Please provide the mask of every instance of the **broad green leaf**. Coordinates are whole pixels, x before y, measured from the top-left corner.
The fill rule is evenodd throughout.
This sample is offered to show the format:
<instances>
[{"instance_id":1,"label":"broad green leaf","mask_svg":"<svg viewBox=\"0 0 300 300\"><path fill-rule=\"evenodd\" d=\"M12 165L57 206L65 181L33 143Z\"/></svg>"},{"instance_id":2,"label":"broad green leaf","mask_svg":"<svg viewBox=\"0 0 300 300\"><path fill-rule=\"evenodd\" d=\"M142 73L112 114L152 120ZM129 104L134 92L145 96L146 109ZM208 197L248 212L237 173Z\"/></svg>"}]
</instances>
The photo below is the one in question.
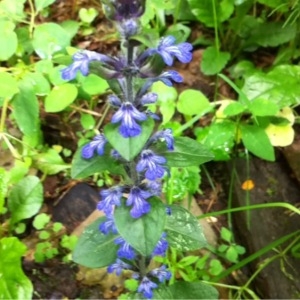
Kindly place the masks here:
<instances>
[{"instance_id":1,"label":"broad green leaf","mask_svg":"<svg viewBox=\"0 0 300 300\"><path fill-rule=\"evenodd\" d=\"M278 113L279 109L278 105L271 100L269 100L261 98L255 98L257 99L253 99L250 103L249 109L251 113L255 116L270 116L275 115Z\"/></svg>"},{"instance_id":2,"label":"broad green leaf","mask_svg":"<svg viewBox=\"0 0 300 300\"><path fill-rule=\"evenodd\" d=\"M222 160L226 160L230 159L230 155L233 147L234 146L237 133L237 127L236 123L229 120L225 120L222 122L213 123L208 127L203 130L205 131L200 131L196 133L197 140L207 147L214 155L214 160L218 161Z\"/></svg>"},{"instance_id":3,"label":"broad green leaf","mask_svg":"<svg viewBox=\"0 0 300 300\"><path fill-rule=\"evenodd\" d=\"M32 43L35 51L39 56L39 57L43 59L47 59L51 58L54 53L62 50L66 47L70 45L71 38L67 32L59 25L55 23L42 23L44 24L37 25L34 32L33 39Z\"/></svg>"},{"instance_id":4,"label":"broad green leaf","mask_svg":"<svg viewBox=\"0 0 300 300\"><path fill-rule=\"evenodd\" d=\"M196 141L190 138L186 137L175 137L174 150L169 152L164 145L158 145L157 148L159 148L155 152L159 153L164 156L167 160L167 165L170 167L186 167L190 166L199 165L209 161L214 158L213 154L203 145Z\"/></svg>"},{"instance_id":5,"label":"broad green leaf","mask_svg":"<svg viewBox=\"0 0 300 300\"><path fill-rule=\"evenodd\" d=\"M224 112L223 110L224 115L229 116L234 116L240 114L246 110L246 107L239 102L235 101L230 103L225 107Z\"/></svg>"},{"instance_id":6,"label":"broad green leaf","mask_svg":"<svg viewBox=\"0 0 300 300\"><path fill-rule=\"evenodd\" d=\"M271 70L269 73L258 72L248 77L246 77L244 85L242 90L247 96L251 100L257 98L262 98L270 101L276 104L281 108L292 105L300 103L300 66L294 65L280 65Z\"/></svg>"},{"instance_id":7,"label":"broad green leaf","mask_svg":"<svg viewBox=\"0 0 300 300\"><path fill-rule=\"evenodd\" d=\"M33 89L25 81L21 81L20 84L20 93L15 96L12 101L12 105L14 110L14 116L16 120L17 125L24 135L29 137L33 141L29 144L32 146L35 146L39 144L41 137L40 124L39 109L39 105L38 100L34 93Z\"/></svg>"},{"instance_id":8,"label":"broad green leaf","mask_svg":"<svg viewBox=\"0 0 300 300\"><path fill-rule=\"evenodd\" d=\"M283 0L257 0L257 2L270 7L272 8L276 8L276 12L277 10L282 11L286 11L289 7L289 3L287 1Z\"/></svg>"},{"instance_id":9,"label":"broad green leaf","mask_svg":"<svg viewBox=\"0 0 300 300\"><path fill-rule=\"evenodd\" d=\"M144 256L150 256L154 249L157 243L161 237L165 224L166 216L166 211L165 206L159 198L153 197L147 200L150 204L151 208L150 212L137 219L131 217L130 212L131 208L124 205L117 207L114 214L115 218L115 223L118 231L121 236L135 249Z\"/></svg>"},{"instance_id":10,"label":"broad green leaf","mask_svg":"<svg viewBox=\"0 0 300 300\"><path fill-rule=\"evenodd\" d=\"M35 4L36 11L39 12L48 6L55 2L55 0L34 0Z\"/></svg>"},{"instance_id":11,"label":"broad green leaf","mask_svg":"<svg viewBox=\"0 0 300 300\"><path fill-rule=\"evenodd\" d=\"M48 112L59 112L63 110L69 105L76 99L78 91L75 85L68 83L66 83L59 86L55 86L48 95L45 100L45 111Z\"/></svg>"},{"instance_id":12,"label":"broad green leaf","mask_svg":"<svg viewBox=\"0 0 300 300\"><path fill-rule=\"evenodd\" d=\"M60 24L63 29L68 33L71 38L72 38L76 35L78 31L80 26L79 22L72 20L66 20Z\"/></svg>"},{"instance_id":13,"label":"broad green leaf","mask_svg":"<svg viewBox=\"0 0 300 300\"><path fill-rule=\"evenodd\" d=\"M173 87L166 86L166 85L161 82L157 82L152 85L151 90L153 92L157 94L158 95L157 104L161 113L163 118L162 123L163 124L165 124L170 121L173 116L175 112L176 105L175 102L178 96L177 90Z\"/></svg>"},{"instance_id":14,"label":"broad green leaf","mask_svg":"<svg viewBox=\"0 0 300 300\"><path fill-rule=\"evenodd\" d=\"M200 0L202 1L196 0L188 0L190 7L192 12L198 20L204 24L209 27L215 27L214 12L214 8L213 4L215 4L216 16L217 18L216 23L218 24L226 20L230 17L234 10L234 0Z\"/></svg>"},{"instance_id":15,"label":"broad green leaf","mask_svg":"<svg viewBox=\"0 0 300 300\"><path fill-rule=\"evenodd\" d=\"M206 96L201 92L197 90L189 89L188 89L184 91L179 95L177 106L178 111L185 115L193 115L203 113L210 109L210 103Z\"/></svg>"},{"instance_id":16,"label":"broad green leaf","mask_svg":"<svg viewBox=\"0 0 300 300\"><path fill-rule=\"evenodd\" d=\"M167 216L167 221L165 227L167 234L167 239L170 246L180 251L187 251L196 250L205 247L207 244L203 231L196 217L192 215L189 211L182 207L177 205L170 205L171 214Z\"/></svg>"},{"instance_id":17,"label":"broad green leaf","mask_svg":"<svg viewBox=\"0 0 300 300\"><path fill-rule=\"evenodd\" d=\"M43 187L38 177L34 176L28 176L23 178L20 182L13 187L8 197L8 208L11 213L11 223L13 224L25 219L29 218L36 214L39 210L43 202Z\"/></svg>"},{"instance_id":18,"label":"broad green leaf","mask_svg":"<svg viewBox=\"0 0 300 300\"><path fill-rule=\"evenodd\" d=\"M228 52L222 52L213 46L209 47L204 51L201 63L201 71L206 75L214 75L220 72L226 65L230 59L230 53Z\"/></svg>"},{"instance_id":19,"label":"broad green leaf","mask_svg":"<svg viewBox=\"0 0 300 300\"><path fill-rule=\"evenodd\" d=\"M0 51L0 61L4 61L7 60L16 52L17 48L18 41L16 33L14 32L14 28L15 26L13 22L9 21L0 21L0 33L1 31L0 38L0 46L1 44Z\"/></svg>"},{"instance_id":20,"label":"broad green leaf","mask_svg":"<svg viewBox=\"0 0 300 300\"><path fill-rule=\"evenodd\" d=\"M251 35L246 41L244 47L248 47L251 45L256 45L264 47L275 47L290 41L294 39L296 35L297 29L296 24L290 25L286 25L282 22L270 22L268 23L260 23L251 31Z\"/></svg>"},{"instance_id":21,"label":"broad green leaf","mask_svg":"<svg viewBox=\"0 0 300 300\"><path fill-rule=\"evenodd\" d=\"M1 272L0 281L0 299L32 299L33 287L31 281L27 278L22 269L21 262L21 257L25 254L26 250L26 246L22 243L15 237L5 237L0 240L0 268Z\"/></svg>"},{"instance_id":22,"label":"broad green leaf","mask_svg":"<svg viewBox=\"0 0 300 300\"><path fill-rule=\"evenodd\" d=\"M201 282L187 282L179 281L174 284L168 287L173 297L172 299L219 299L219 294L217 290L212 286Z\"/></svg>"},{"instance_id":23,"label":"broad green leaf","mask_svg":"<svg viewBox=\"0 0 300 300\"><path fill-rule=\"evenodd\" d=\"M151 134L154 126L154 122L152 118L148 118L147 120L141 123L142 133L135 137L128 138L124 138L119 132L119 124L109 124L105 126L104 130L105 136L114 149L118 151L121 156L128 161L130 161L141 151Z\"/></svg>"},{"instance_id":24,"label":"broad green leaf","mask_svg":"<svg viewBox=\"0 0 300 300\"><path fill-rule=\"evenodd\" d=\"M24 9L24 4L27 0L1 0L0 5L0 18L1 20L10 21L19 22L26 18L26 15Z\"/></svg>"},{"instance_id":25,"label":"broad green leaf","mask_svg":"<svg viewBox=\"0 0 300 300\"><path fill-rule=\"evenodd\" d=\"M61 156L60 156L58 152L53 149L48 149L47 152L41 153L38 154L34 156L34 161L35 167L44 173L48 175L53 175L70 168L70 164L65 163Z\"/></svg>"},{"instance_id":26,"label":"broad green leaf","mask_svg":"<svg viewBox=\"0 0 300 300\"><path fill-rule=\"evenodd\" d=\"M109 87L109 86L106 80L94 74L91 74L84 78L84 79L82 82L82 87L84 91L90 95L94 95L101 94L105 93Z\"/></svg>"},{"instance_id":27,"label":"broad green leaf","mask_svg":"<svg viewBox=\"0 0 300 300\"><path fill-rule=\"evenodd\" d=\"M81 179L104 171L108 171L114 174L123 174L124 170L123 166L117 164L117 163L107 152L102 156L96 155L90 159L83 159L81 155L82 147L76 151L76 152L73 158L71 169L71 177L75 179Z\"/></svg>"},{"instance_id":28,"label":"broad green leaf","mask_svg":"<svg viewBox=\"0 0 300 300\"><path fill-rule=\"evenodd\" d=\"M50 85L49 81L40 73L38 72L30 73L32 72L28 73L24 76L23 81L25 81L28 86L32 86L32 89L36 95L42 96L47 95L50 91Z\"/></svg>"},{"instance_id":29,"label":"broad green leaf","mask_svg":"<svg viewBox=\"0 0 300 300\"><path fill-rule=\"evenodd\" d=\"M251 152L255 155L261 158L269 161L273 161L275 160L275 156L274 149L267 135L263 129L255 125L241 125L240 130L241 128L242 139L244 146Z\"/></svg>"},{"instance_id":30,"label":"broad green leaf","mask_svg":"<svg viewBox=\"0 0 300 300\"><path fill-rule=\"evenodd\" d=\"M99 225L105 221L107 217L101 217L94 222L85 229L81 235L75 247L73 254L73 261L78 264L91 268L99 268L107 266L111 264L116 261L117 255L117 251L119 246L114 243L114 241L118 236L110 234L106 235L102 234L99 229Z\"/></svg>"},{"instance_id":31,"label":"broad green leaf","mask_svg":"<svg viewBox=\"0 0 300 300\"><path fill-rule=\"evenodd\" d=\"M7 98L11 98L16 94L19 92L18 84L16 80L11 74L4 72L0 72L0 97Z\"/></svg>"}]
</instances>

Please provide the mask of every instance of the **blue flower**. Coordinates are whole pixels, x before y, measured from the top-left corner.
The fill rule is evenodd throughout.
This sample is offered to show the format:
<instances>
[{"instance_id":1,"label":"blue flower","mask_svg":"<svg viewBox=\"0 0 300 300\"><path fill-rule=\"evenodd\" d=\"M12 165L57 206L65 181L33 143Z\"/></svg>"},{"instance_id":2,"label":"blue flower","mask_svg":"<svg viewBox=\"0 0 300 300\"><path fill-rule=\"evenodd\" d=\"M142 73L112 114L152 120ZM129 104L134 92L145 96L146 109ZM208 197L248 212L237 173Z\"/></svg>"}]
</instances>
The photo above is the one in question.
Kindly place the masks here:
<instances>
[{"instance_id":1,"label":"blue flower","mask_svg":"<svg viewBox=\"0 0 300 300\"><path fill-rule=\"evenodd\" d=\"M122 188L118 186L107 189L100 192L101 197L102 195L102 201L99 202L97 206L98 210L102 210L104 211L106 215L111 215L113 210L114 205L119 206L121 205L122 192Z\"/></svg>"},{"instance_id":2,"label":"blue flower","mask_svg":"<svg viewBox=\"0 0 300 300\"><path fill-rule=\"evenodd\" d=\"M157 49L155 49L155 52L161 56L166 64L169 66L173 65L173 61L174 55L180 62L184 63L189 63L192 59L192 45L189 43L181 43L177 45L175 45L176 40L175 37L171 36L166 36L168 37L163 37L160 42Z\"/></svg>"},{"instance_id":3,"label":"blue flower","mask_svg":"<svg viewBox=\"0 0 300 300\"><path fill-rule=\"evenodd\" d=\"M151 299L153 297L153 293L152 289L154 289L158 287L158 285L150 280L149 278L145 276L142 280L138 288L138 292L143 294L144 297L148 299Z\"/></svg>"},{"instance_id":4,"label":"blue flower","mask_svg":"<svg viewBox=\"0 0 300 300\"><path fill-rule=\"evenodd\" d=\"M108 96L108 101L111 106L117 107L119 108L122 104L121 100L120 99L120 98L113 94L112 94Z\"/></svg>"},{"instance_id":5,"label":"blue flower","mask_svg":"<svg viewBox=\"0 0 300 300\"><path fill-rule=\"evenodd\" d=\"M160 182L154 181L148 181L146 184L147 189L148 189L153 196L160 196L162 192L162 186Z\"/></svg>"},{"instance_id":6,"label":"blue flower","mask_svg":"<svg viewBox=\"0 0 300 300\"><path fill-rule=\"evenodd\" d=\"M72 58L73 58L73 63L69 66L61 70L61 75L64 80L71 80L75 78L78 70L79 71L83 74L81 75L87 76L89 72L89 63L94 60L99 61L106 61L111 59L108 56L104 55L91 51L87 50L83 50L74 54Z\"/></svg>"},{"instance_id":7,"label":"blue flower","mask_svg":"<svg viewBox=\"0 0 300 300\"><path fill-rule=\"evenodd\" d=\"M116 225L115 227L114 219L112 214L108 214L107 216L106 214L106 221L105 221L99 225L99 229L102 233L106 235L110 233L112 233L116 234L117 232Z\"/></svg>"},{"instance_id":8,"label":"blue flower","mask_svg":"<svg viewBox=\"0 0 300 300\"><path fill-rule=\"evenodd\" d=\"M158 242L152 253L152 256L165 256L168 248L168 243L166 239L166 234L164 231L163 233L160 240Z\"/></svg>"},{"instance_id":9,"label":"blue flower","mask_svg":"<svg viewBox=\"0 0 300 300\"><path fill-rule=\"evenodd\" d=\"M135 254L134 249L121 237L119 237L114 240L115 244L120 245L120 247L117 252L118 257L123 258L130 260L134 259L135 258Z\"/></svg>"},{"instance_id":10,"label":"blue flower","mask_svg":"<svg viewBox=\"0 0 300 300\"><path fill-rule=\"evenodd\" d=\"M183 78L182 77L178 72L173 70L170 70L163 73L155 79L157 80L155 81L161 81L168 86L172 86L173 84L171 80L173 80L175 82L179 83L183 82Z\"/></svg>"},{"instance_id":11,"label":"blue flower","mask_svg":"<svg viewBox=\"0 0 300 300\"><path fill-rule=\"evenodd\" d=\"M165 171L165 168L161 165L166 163L166 159L164 157L156 155L152 150L143 150L141 153L141 158L137 164L135 169L139 172L141 172L145 171L145 177L149 180L153 180L164 177L163 176Z\"/></svg>"},{"instance_id":12,"label":"blue flower","mask_svg":"<svg viewBox=\"0 0 300 300\"><path fill-rule=\"evenodd\" d=\"M170 280L172 276L171 272L167 270L165 265L163 265L159 268L157 268L150 271L149 274L157 278L158 278L159 282L163 283L166 280Z\"/></svg>"},{"instance_id":13,"label":"blue flower","mask_svg":"<svg viewBox=\"0 0 300 300\"><path fill-rule=\"evenodd\" d=\"M121 122L121 124L119 130L120 134L125 138L132 137L139 135L141 132L141 128L139 124L135 122L138 121L143 121L147 119L147 115L143 113L138 111L130 102L124 102L121 107L113 116L111 120L112 123L117 123Z\"/></svg>"},{"instance_id":14,"label":"blue flower","mask_svg":"<svg viewBox=\"0 0 300 300\"><path fill-rule=\"evenodd\" d=\"M126 19L128 20L124 20L117 26L119 31L123 37L127 39L136 34L138 34L137 33L139 29L138 23L136 19Z\"/></svg>"},{"instance_id":15,"label":"blue flower","mask_svg":"<svg viewBox=\"0 0 300 300\"><path fill-rule=\"evenodd\" d=\"M108 273L112 273L115 272L117 276L120 276L123 270L127 270L132 269L132 266L124 262L118 258L117 258L116 262L110 265L109 265L107 269Z\"/></svg>"},{"instance_id":16,"label":"blue flower","mask_svg":"<svg viewBox=\"0 0 300 300\"><path fill-rule=\"evenodd\" d=\"M176 41L175 37L171 36L168 36L161 39L157 48L152 48L147 50L140 54L136 61L136 65L142 65L148 57L153 56L151 55L157 54L161 56L163 60L168 66L172 66L175 56L181 63L189 63L192 59L192 52L191 52L193 48L191 44L186 42L175 45Z\"/></svg>"},{"instance_id":17,"label":"blue flower","mask_svg":"<svg viewBox=\"0 0 300 300\"><path fill-rule=\"evenodd\" d=\"M96 135L91 142L90 142L82 148L82 157L86 159L89 159L93 157L94 155L95 150L96 150L98 155L100 155L100 156L104 154L104 147L107 142L107 141L104 135L102 134L98 134L100 135Z\"/></svg>"},{"instance_id":18,"label":"blue flower","mask_svg":"<svg viewBox=\"0 0 300 300\"><path fill-rule=\"evenodd\" d=\"M152 196L150 192L143 190L138 187L135 186L131 188L130 193L126 202L127 207L128 206L133 206L130 212L131 216L134 218L138 218L145 214L149 212L151 208L150 204L146 201L146 199Z\"/></svg>"},{"instance_id":19,"label":"blue flower","mask_svg":"<svg viewBox=\"0 0 300 300\"><path fill-rule=\"evenodd\" d=\"M142 105L151 104L156 103L158 96L156 93L150 92L142 96L142 97L140 101Z\"/></svg>"},{"instance_id":20,"label":"blue flower","mask_svg":"<svg viewBox=\"0 0 300 300\"><path fill-rule=\"evenodd\" d=\"M162 140L166 142L167 148L169 150L174 150L174 139L172 129L165 129L161 131L159 131L153 135L149 142L154 142L158 140Z\"/></svg>"}]
</instances>

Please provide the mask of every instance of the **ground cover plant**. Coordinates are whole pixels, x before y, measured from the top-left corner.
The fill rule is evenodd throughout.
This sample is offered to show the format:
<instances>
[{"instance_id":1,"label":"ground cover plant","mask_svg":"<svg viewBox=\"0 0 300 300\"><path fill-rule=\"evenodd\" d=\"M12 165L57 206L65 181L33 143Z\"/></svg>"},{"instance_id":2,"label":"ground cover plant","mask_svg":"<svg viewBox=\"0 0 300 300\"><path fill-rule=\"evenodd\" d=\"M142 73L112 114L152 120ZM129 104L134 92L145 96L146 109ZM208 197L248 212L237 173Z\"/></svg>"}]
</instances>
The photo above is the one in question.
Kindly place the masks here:
<instances>
[{"instance_id":1,"label":"ground cover plant","mask_svg":"<svg viewBox=\"0 0 300 300\"><path fill-rule=\"evenodd\" d=\"M0 126L1 156L0 181L0 299L23 299L51 297L51 289L44 295L39 292L33 275L39 267L55 261L75 269L77 264L89 268L107 268L107 273L114 273L122 278L122 292L115 295L122 299L218 299L224 287L228 298L259 298L260 291L252 285L257 276L274 261L280 261L280 271L292 282L297 282L288 267L288 257L299 260L300 230L290 231L252 254L235 236L233 212L247 211L247 230L251 227L251 211L280 207L296 215L300 214L298 207L282 200L254 205L250 200L251 190L255 188L255 180L250 175L250 163L253 156L265 161L277 161L278 148L292 144L297 136L299 92L299 45L298 41L299 1L233 0L168 0L103 1L1 0L0 5L0 103L1 107ZM238 176L234 166L228 174L229 187L225 208L194 216L191 209L194 197L201 199L203 182L214 192L216 179L211 177L210 163L233 162L240 157L249 173L240 186L246 193L244 206L233 207L233 187ZM55 205L46 198L60 200L67 191L80 182L86 182L97 188L99 196L94 208L105 214L88 225L80 236L71 235L65 215L59 222L55 220ZM226 216L226 221L219 221L219 241L215 244L208 243L198 219ZM211 92L207 93L196 85L187 83L188 73L184 68L196 61L197 76L201 74ZM261 262L246 280L240 281L233 276L258 258ZM97 23L102 19L109 24L102 35ZM59 10L70 9L61 19L53 17ZM88 298L79 290L68 298ZM195 58L200 50L202 58L198 63ZM294 290L290 297L297 297L299 290ZM28 272L28 262L35 262ZM273 191L268 186L267 193L272 196Z\"/></svg>"}]
</instances>

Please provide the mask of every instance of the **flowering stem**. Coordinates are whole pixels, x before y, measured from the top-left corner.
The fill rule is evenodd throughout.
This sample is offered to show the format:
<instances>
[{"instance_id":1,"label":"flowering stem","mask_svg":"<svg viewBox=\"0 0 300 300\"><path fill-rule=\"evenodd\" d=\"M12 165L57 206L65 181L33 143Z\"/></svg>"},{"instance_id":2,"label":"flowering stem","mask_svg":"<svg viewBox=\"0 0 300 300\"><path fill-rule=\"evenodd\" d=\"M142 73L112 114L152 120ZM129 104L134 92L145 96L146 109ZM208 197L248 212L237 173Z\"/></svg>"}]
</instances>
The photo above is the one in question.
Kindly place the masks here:
<instances>
[{"instance_id":1,"label":"flowering stem","mask_svg":"<svg viewBox=\"0 0 300 300\"><path fill-rule=\"evenodd\" d=\"M133 57L133 46L129 39L126 41L127 51L127 65L129 69L128 72L125 77L126 81L127 95L126 100L131 103L133 103L133 85L132 81L133 77L130 69L131 69Z\"/></svg>"},{"instance_id":2,"label":"flowering stem","mask_svg":"<svg viewBox=\"0 0 300 300\"><path fill-rule=\"evenodd\" d=\"M138 260L139 271L140 275L142 278L147 274L146 265L146 257L144 256L140 256Z\"/></svg>"}]
</instances>

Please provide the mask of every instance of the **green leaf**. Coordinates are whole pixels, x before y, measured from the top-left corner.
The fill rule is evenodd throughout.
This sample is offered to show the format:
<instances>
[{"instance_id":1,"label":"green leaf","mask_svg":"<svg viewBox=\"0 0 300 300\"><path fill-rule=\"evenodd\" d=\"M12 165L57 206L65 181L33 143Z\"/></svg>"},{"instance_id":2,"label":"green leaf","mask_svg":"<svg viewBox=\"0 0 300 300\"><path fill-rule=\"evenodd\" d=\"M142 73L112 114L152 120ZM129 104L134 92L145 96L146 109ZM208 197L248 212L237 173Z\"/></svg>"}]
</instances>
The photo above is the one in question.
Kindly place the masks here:
<instances>
[{"instance_id":1,"label":"green leaf","mask_svg":"<svg viewBox=\"0 0 300 300\"><path fill-rule=\"evenodd\" d=\"M220 72L226 65L230 59L230 53L228 52L222 52L213 46L211 46L206 49L203 53L201 64L201 71L206 75L214 75Z\"/></svg>"},{"instance_id":2,"label":"green leaf","mask_svg":"<svg viewBox=\"0 0 300 300\"><path fill-rule=\"evenodd\" d=\"M130 161L141 151L151 134L154 126L154 122L152 118L148 118L147 120L141 123L142 132L139 136L129 138L125 138L119 133L119 129L120 125L118 124L109 124L105 126L104 130L105 136L114 149L118 151L121 156L128 161Z\"/></svg>"},{"instance_id":3,"label":"green leaf","mask_svg":"<svg viewBox=\"0 0 300 300\"><path fill-rule=\"evenodd\" d=\"M34 32L33 39L32 43L35 51L39 56L39 57L43 59L47 59L51 58L54 53L62 50L66 47L70 45L71 38L67 32L59 25L55 23L42 23L44 24L37 25Z\"/></svg>"},{"instance_id":4,"label":"green leaf","mask_svg":"<svg viewBox=\"0 0 300 300\"><path fill-rule=\"evenodd\" d=\"M279 106L271 100L261 98L257 98L255 99L254 99L250 102L249 109L254 116L271 116L276 115L279 111Z\"/></svg>"},{"instance_id":5,"label":"green leaf","mask_svg":"<svg viewBox=\"0 0 300 300\"><path fill-rule=\"evenodd\" d=\"M153 92L157 94L158 95L157 104L161 113L163 118L162 123L163 125L170 121L173 116L175 112L175 108L176 108L175 102L178 96L177 90L173 87L166 86L166 85L161 82L157 82L152 85L151 90Z\"/></svg>"},{"instance_id":6,"label":"green leaf","mask_svg":"<svg viewBox=\"0 0 300 300\"><path fill-rule=\"evenodd\" d=\"M26 18L26 16L24 8L24 4L26 0L1 0L0 5L0 13L1 19L9 21L13 20L15 22L19 22Z\"/></svg>"},{"instance_id":7,"label":"green leaf","mask_svg":"<svg viewBox=\"0 0 300 300\"><path fill-rule=\"evenodd\" d=\"M8 208L11 213L11 223L13 224L24 219L30 218L38 212L43 202L43 187L38 177L34 176L28 176L23 178L20 182L13 187L8 197Z\"/></svg>"},{"instance_id":8,"label":"green leaf","mask_svg":"<svg viewBox=\"0 0 300 300\"><path fill-rule=\"evenodd\" d=\"M230 17L234 10L234 0L213 0L215 1L209 0L188 0L188 2L190 6L192 12L199 21L203 23L207 26L210 27L214 27L215 25L213 1L215 5L217 20L216 19L217 24L218 24L226 20Z\"/></svg>"},{"instance_id":9,"label":"green leaf","mask_svg":"<svg viewBox=\"0 0 300 300\"><path fill-rule=\"evenodd\" d=\"M223 267L220 261L216 259L212 259L210 263L209 273L212 275L216 276L220 274L223 270Z\"/></svg>"},{"instance_id":10,"label":"green leaf","mask_svg":"<svg viewBox=\"0 0 300 300\"><path fill-rule=\"evenodd\" d=\"M50 219L50 216L45 213L41 213L36 216L35 217L33 221L33 225L37 230L41 230L41 229L45 228L45 226L49 223Z\"/></svg>"},{"instance_id":11,"label":"green leaf","mask_svg":"<svg viewBox=\"0 0 300 300\"><path fill-rule=\"evenodd\" d=\"M48 112L59 112L63 110L75 100L77 96L78 91L75 85L68 83L66 83L59 86L55 86L46 98L45 101L45 111Z\"/></svg>"},{"instance_id":12,"label":"green leaf","mask_svg":"<svg viewBox=\"0 0 300 300\"><path fill-rule=\"evenodd\" d=\"M263 129L255 125L243 125L239 128L241 128L242 138L243 143L246 148L255 155L263 159L270 161L275 161L275 156L274 149L267 135Z\"/></svg>"},{"instance_id":13,"label":"green leaf","mask_svg":"<svg viewBox=\"0 0 300 300\"><path fill-rule=\"evenodd\" d=\"M201 92L197 90L189 89L188 89L184 91L179 95L177 106L178 111L185 115L189 115L191 116L197 114L203 113L210 109L210 103L206 96Z\"/></svg>"},{"instance_id":14,"label":"green leaf","mask_svg":"<svg viewBox=\"0 0 300 300\"><path fill-rule=\"evenodd\" d=\"M228 105L224 110L224 114L227 116L234 116L240 114L246 110L246 107L239 102L233 102L229 104Z\"/></svg>"},{"instance_id":15,"label":"green leaf","mask_svg":"<svg viewBox=\"0 0 300 300\"><path fill-rule=\"evenodd\" d=\"M118 231L121 236L135 249L140 253L145 256L149 256L153 251L157 243L161 237L165 225L166 215L166 211L165 206L159 198L153 197L147 201L151 204L151 208L150 212L137 219L133 218L130 214L131 207L123 205L121 207L117 207L114 214L115 218L115 223Z\"/></svg>"},{"instance_id":16,"label":"green leaf","mask_svg":"<svg viewBox=\"0 0 300 300\"><path fill-rule=\"evenodd\" d=\"M260 23L251 30L250 35L245 44L244 47L248 47L251 45L256 45L264 47L275 47L290 41L294 39L296 35L297 31L296 24L290 25L286 25L282 22L268 22L266 23Z\"/></svg>"},{"instance_id":17,"label":"green leaf","mask_svg":"<svg viewBox=\"0 0 300 300\"><path fill-rule=\"evenodd\" d=\"M14 23L10 21L0 21L0 33L1 31L0 38L0 45L2 45L0 48L0 61L4 61L7 60L16 52L18 43L17 35L14 31L14 27L15 27Z\"/></svg>"},{"instance_id":18,"label":"green leaf","mask_svg":"<svg viewBox=\"0 0 300 300\"><path fill-rule=\"evenodd\" d=\"M21 257L25 254L26 250L26 246L22 243L15 237L5 237L0 240L0 268L1 272L0 281L0 299L32 299L33 287L31 281L27 278L22 269L21 264Z\"/></svg>"},{"instance_id":19,"label":"green leaf","mask_svg":"<svg viewBox=\"0 0 300 300\"><path fill-rule=\"evenodd\" d=\"M4 72L0 72L0 97L7 98L12 98L13 96L14 95L19 92L18 84L16 80L11 74Z\"/></svg>"},{"instance_id":20,"label":"green leaf","mask_svg":"<svg viewBox=\"0 0 300 300\"><path fill-rule=\"evenodd\" d=\"M107 266L115 261L117 257L117 251L119 246L114 243L115 238L116 239L117 235L110 234L106 235L102 234L99 229L99 225L105 221L107 217L101 217L94 222L85 229L79 239L75 247L73 254L73 261L78 264L91 268L99 268Z\"/></svg>"},{"instance_id":21,"label":"green leaf","mask_svg":"<svg viewBox=\"0 0 300 300\"><path fill-rule=\"evenodd\" d=\"M64 161L57 151L53 149L48 149L47 152L41 153L38 154L34 156L35 164L36 167L44 173L49 175L53 175L70 168L70 164L65 163Z\"/></svg>"},{"instance_id":22,"label":"green leaf","mask_svg":"<svg viewBox=\"0 0 300 300\"><path fill-rule=\"evenodd\" d=\"M174 142L174 151L168 151L163 143L157 146L157 152L164 156L167 160L167 165L170 167L186 167L190 166L199 165L209 161L213 159L214 157L212 153L206 147L202 145L198 142L190 138L186 137L175 137Z\"/></svg>"},{"instance_id":23,"label":"green leaf","mask_svg":"<svg viewBox=\"0 0 300 300\"><path fill-rule=\"evenodd\" d=\"M82 22L90 24L95 19L98 14L97 10L94 8L92 7L87 9L85 8L81 8L79 11L79 17Z\"/></svg>"},{"instance_id":24,"label":"green leaf","mask_svg":"<svg viewBox=\"0 0 300 300\"><path fill-rule=\"evenodd\" d=\"M82 87L84 91L90 95L94 95L101 94L105 93L109 87L109 86L106 80L94 74L91 74L84 78L84 79L82 82Z\"/></svg>"},{"instance_id":25,"label":"green leaf","mask_svg":"<svg viewBox=\"0 0 300 300\"><path fill-rule=\"evenodd\" d=\"M35 7L37 12L39 12L48 6L55 2L55 0L35 0Z\"/></svg>"},{"instance_id":26,"label":"green leaf","mask_svg":"<svg viewBox=\"0 0 300 300\"><path fill-rule=\"evenodd\" d=\"M85 130L90 130L94 128L96 124L95 118L90 114L84 113L82 113L80 117L80 122L82 126Z\"/></svg>"},{"instance_id":27,"label":"green leaf","mask_svg":"<svg viewBox=\"0 0 300 300\"><path fill-rule=\"evenodd\" d=\"M66 20L60 24L63 29L69 34L70 38L72 38L76 35L78 31L80 26L79 22L72 20Z\"/></svg>"},{"instance_id":28,"label":"green leaf","mask_svg":"<svg viewBox=\"0 0 300 300\"><path fill-rule=\"evenodd\" d=\"M192 215L189 211L180 206L176 205L170 205L171 215L168 215L166 224L165 229L167 233L167 239L170 246L180 251L185 251L196 250L205 247L207 244L205 236L197 218Z\"/></svg>"},{"instance_id":29,"label":"green leaf","mask_svg":"<svg viewBox=\"0 0 300 300\"><path fill-rule=\"evenodd\" d=\"M221 236L223 240L228 242L229 243L231 242L232 236L233 235L231 231L224 227L222 227L221 230Z\"/></svg>"},{"instance_id":30,"label":"green leaf","mask_svg":"<svg viewBox=\"0 0 300 300\"><path fill-rule=\"evenodd\" d=\"M82 147L77 150L73 158L71 170L71 177L75 179L81 179L104 171L108 171L114 174L124 174L124 169L122 165L118 165L116 161L106 152L103 156L96 155L90 159L83 159L81 155Z\"/></svg>"},{"instance_id":31,"label":"green leaf","mask_svg":"<svg viewBox=\"0 0 300 300\"><path fill-rule=\"evenodd\" d=\"M50 85L49 81L40 73L38 72L30 73L32 72L28 73L24 76L23 81L26 82L26 85L31 86L36 95L42 96L47 95L50 91Z\"/></svg>"},{"instance_id":32,"label":"green leaf","mask_svg":"<svg viewBox=\"0 0 300 300\"><path fill-rule=\"evenodd\" d=\"M39 105L38 100L34 93L32 88L24 81L20 83L20 93L16 95L13 99L12 103L14 111L14 115L18 126L22 133L27 136L33 141L30 145L35 146L39 144L41 136L40 126Z\"/></svg>"},{"instance_id":33,"label":"green leaf","mask_svg":"<svg viewBox=\"0 0 300 300\"><path fill-rule=\"evenodd\" d=\"M213 287L207 284L205 284L201 282L176 282L176 283L170 286L169 285L169 289L172 295L173 295L173 299L219 299L219 295L217 290Z\"/></svg>"},{"instance_id":34,"label":"green leaf","mask_svg":"<svg viewBox=\"0 0 300 300\"><path fill-rule=\"evenodd\" d=\"M292 105L300 103L300 66L294 65L280 65L271 70L269 73L257 72L248 77L246 77L245 82L243 87L243 91L249 99L262 98L270 101L276 104L281 108Z\"/></svg>"}]
</instances>

